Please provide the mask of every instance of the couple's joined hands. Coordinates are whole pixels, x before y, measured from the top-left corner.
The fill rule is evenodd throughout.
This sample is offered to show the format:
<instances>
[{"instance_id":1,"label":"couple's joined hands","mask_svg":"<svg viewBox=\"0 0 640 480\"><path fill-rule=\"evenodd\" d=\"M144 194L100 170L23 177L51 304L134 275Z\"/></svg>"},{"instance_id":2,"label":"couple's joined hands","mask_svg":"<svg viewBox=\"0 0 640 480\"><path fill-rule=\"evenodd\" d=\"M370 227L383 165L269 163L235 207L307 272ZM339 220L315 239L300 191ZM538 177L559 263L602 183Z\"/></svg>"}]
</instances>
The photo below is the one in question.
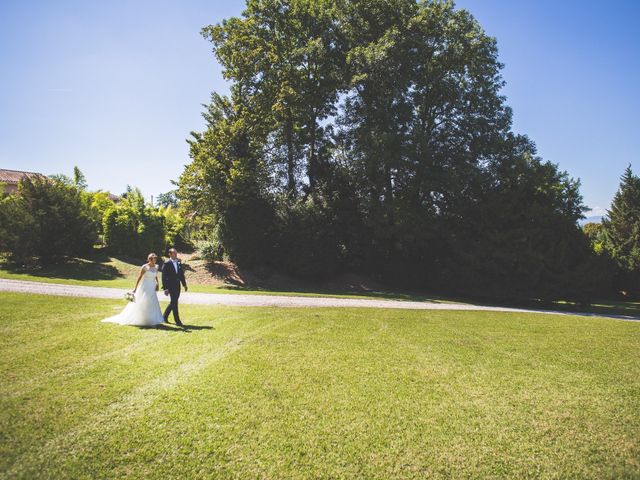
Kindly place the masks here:
<instances>
[{"instance_id":1,"label":"couple's joined hands","mask_svg":"<svg viewBox=\"0 0 640 480\"><path fill-rule=\"evenodd\" d=\"M166 296L170 295L169 294L169 290L164 290L165 297ZM185 293L186 292L188 291L188 287L185 286L184 289Z\"/></svg>"}]
</instances>

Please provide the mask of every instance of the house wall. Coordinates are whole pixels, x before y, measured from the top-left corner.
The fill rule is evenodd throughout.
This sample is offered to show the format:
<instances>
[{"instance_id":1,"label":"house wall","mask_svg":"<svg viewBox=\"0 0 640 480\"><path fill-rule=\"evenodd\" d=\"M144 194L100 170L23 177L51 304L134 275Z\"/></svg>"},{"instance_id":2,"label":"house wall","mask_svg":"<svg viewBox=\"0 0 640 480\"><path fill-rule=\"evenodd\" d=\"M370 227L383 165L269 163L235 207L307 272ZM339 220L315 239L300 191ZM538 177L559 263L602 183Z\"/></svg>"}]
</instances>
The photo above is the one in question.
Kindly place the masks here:
<instances>
[{"instance_id":1,"label":"house wall","mask_svg":"<svg viewBox=\"0 0 640 480\"><path fill-rule=\"evenodd\" d=\"M18 184L10 184L4 183L0 188L0 193L1 191L4 196L12 194L16 192L18 188Z\"/></svg>"}]
</instances>

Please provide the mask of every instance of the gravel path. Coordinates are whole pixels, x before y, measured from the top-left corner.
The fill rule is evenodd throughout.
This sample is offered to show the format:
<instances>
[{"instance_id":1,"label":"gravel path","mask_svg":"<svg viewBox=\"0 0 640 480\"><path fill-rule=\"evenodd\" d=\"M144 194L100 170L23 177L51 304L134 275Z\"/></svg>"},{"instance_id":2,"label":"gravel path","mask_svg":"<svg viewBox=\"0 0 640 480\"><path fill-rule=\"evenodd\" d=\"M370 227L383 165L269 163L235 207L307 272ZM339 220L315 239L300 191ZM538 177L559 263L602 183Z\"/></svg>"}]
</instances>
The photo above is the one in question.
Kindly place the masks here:
<instances>
[{"instance_id":1,"label":"gravel path","mask_svg":"<svg viewBox=\"0 0 640 480\"><path fill-rule=\"evenodd\" d=\"M464 310L539 313L562 315L573 315L595 317L602 317L636 321L640 319L631 316L534 310L466 304L452 303L423 302L396 300L334 298L330 297L305 297L279 296L252 294L222 294L183 292L179 302L187 304L259 307L282 307L305 308L331 307L367 308L417 309L422 310ZM16 280L0 279L0 291L79 297L114 299L122 299L127 290L114 288L58 284ZM162 301L167 301L166 297L160 291L157 297Z\"/></svg>"}]
</instances>

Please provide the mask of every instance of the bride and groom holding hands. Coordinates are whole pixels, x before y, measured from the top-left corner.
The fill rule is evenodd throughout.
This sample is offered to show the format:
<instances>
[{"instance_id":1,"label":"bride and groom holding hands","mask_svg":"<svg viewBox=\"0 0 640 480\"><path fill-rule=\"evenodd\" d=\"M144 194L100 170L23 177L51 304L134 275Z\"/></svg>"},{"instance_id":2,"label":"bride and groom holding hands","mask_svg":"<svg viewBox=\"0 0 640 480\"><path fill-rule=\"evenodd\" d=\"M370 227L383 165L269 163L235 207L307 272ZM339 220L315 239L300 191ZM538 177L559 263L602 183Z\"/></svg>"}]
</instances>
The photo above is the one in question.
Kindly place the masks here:
<instances>
[{"instance_id":1,"label":"bride and groom holding hands","mask_svg":"<svg viewBox=\"0 0 640 480\"><path fill-rule=\"evenodd\" d=\"M120 314L104 319L103 322L115 323L123 325L146 326L153 326L168 322L168 317L172 312L176 326L183 326L179 316L178 303L182 285L188 291L183 266L177 256L175 247L168 250L169 258L159 269L157 264L158 258L155 253L150 253L147 258L148 262L142 266L133 291L133 299L123 310ZM169 296L170 302L162 315L156 291L157 292L160 286L158 280L158 272L161 272L162 286L165 295Z\"/></svg>"}]
</instances>

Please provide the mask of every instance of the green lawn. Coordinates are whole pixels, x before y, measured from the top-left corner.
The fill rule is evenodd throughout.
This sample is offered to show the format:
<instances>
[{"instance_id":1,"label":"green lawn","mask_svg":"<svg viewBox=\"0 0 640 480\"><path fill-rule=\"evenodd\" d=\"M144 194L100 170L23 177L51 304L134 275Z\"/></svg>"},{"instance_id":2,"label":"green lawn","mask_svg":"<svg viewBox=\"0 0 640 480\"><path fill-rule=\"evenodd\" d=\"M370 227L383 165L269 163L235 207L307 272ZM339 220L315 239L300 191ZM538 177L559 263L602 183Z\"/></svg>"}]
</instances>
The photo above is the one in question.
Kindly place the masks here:
<instances>
[{"instance_id":1,"label":"green lawn","mask_svg":"<svg viewBox=\"0 0 640 480\"><path fill-rule=\"evenodd\" d=\"M640 478L640 323L595 318L487 312L245 308L183 306L182 316L191 328L138 329L98 322L123 306L123 302L1 293L0 312L0 478L288 478Z\"/></svg>"}]
</instances>

